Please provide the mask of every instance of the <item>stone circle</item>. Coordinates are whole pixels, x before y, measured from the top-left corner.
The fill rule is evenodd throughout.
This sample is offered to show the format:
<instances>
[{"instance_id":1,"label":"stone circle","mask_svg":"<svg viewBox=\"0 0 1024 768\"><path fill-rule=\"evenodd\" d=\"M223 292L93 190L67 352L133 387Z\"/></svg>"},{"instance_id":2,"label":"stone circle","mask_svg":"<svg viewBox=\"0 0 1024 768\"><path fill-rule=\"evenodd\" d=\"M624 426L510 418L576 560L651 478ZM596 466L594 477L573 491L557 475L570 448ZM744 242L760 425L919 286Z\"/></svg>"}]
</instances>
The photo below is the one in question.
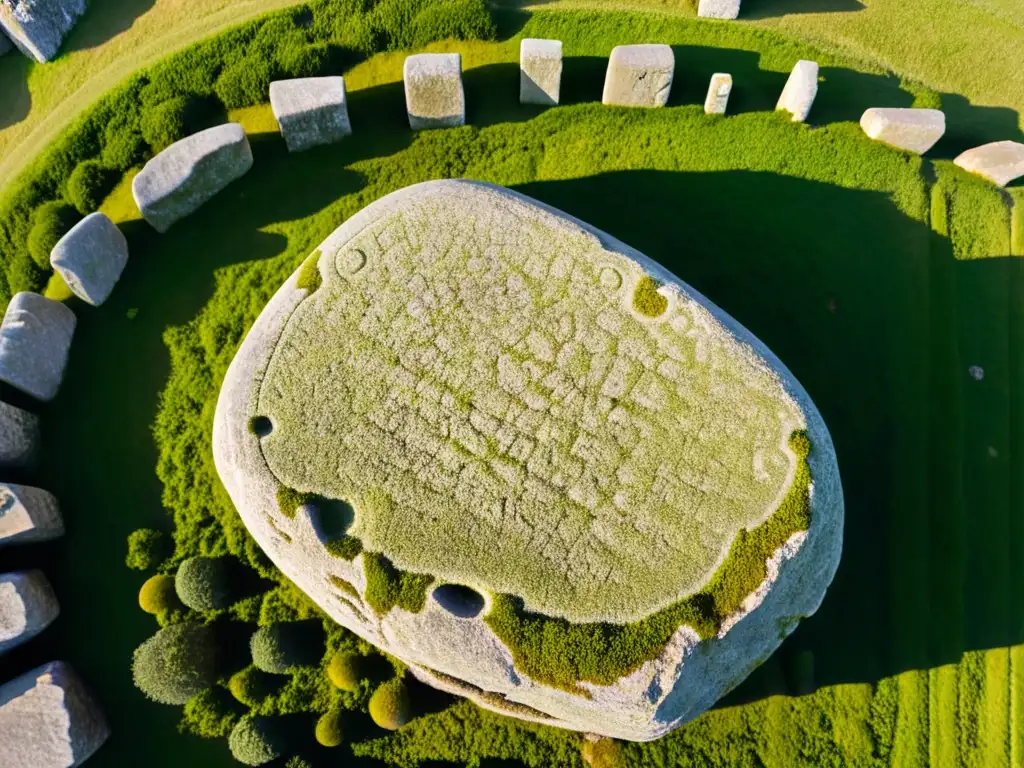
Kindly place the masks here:
<instances>
[{"instance_id":1,"label":"stone circle","mask_svg":"<svg viewBox=\"0 0 1024 768\"><path fill-rule=\"evenodd\" d=\"M562 58L562 43L558 40L524 38L520 45L520 104L558 105L560 97L560 85L563 65Z\"/></svg>"},{"instance_id":2,"label":"stone circle","mask_svg":"<svg viewBox=\"0 0 1024 768\"><path fill-rule=\"evenodd\" d=\"M342 76L331 76L293 79L271 82L269 92L272 110L290 152L300 151L316 146L337 142L352 132L348 113L345 83Z\"/></svg>"},{"instance_id":3,"label":"stone circle","mask_svg":"<svg viewBox=\"0 0 1024 768\"><path fill-rule=\"evenodd\" d=\"M109 217L99 212L93 212L80 221L58 241L50 256L51 265L75 295L93 306L100 306L109 296L127 264L128 256L128 245L125 236Z\"/></svg>"},{"instance_id":4,"label":"stone circle","mask_svg":"<svg viewBox=\"0 0 1024 768\"><path fill-rule=\"evenodd\" d=\"M603 92L602 101L605 105L644 107L663 107L667 103L674 75L674 55L669 45L657 44L615 46L609 58Z\"/></svg>"},{"instance_id":5,"label":"stone circle","mask_svg":"<svg viewBox=\"0 0 1024 768\"><path fill-rule=\"evenodd\" d=\"M461 68L461 55L457 53L428 53L408 56L404 61L403 78L407 110L410 127L414 130L461 126L465 124L465 100Z\"/></svg>"},{"instance_id":6,"label":"stone circle","mask_svg":"<svg viewBox=\"0 0 1024 768\"><path fill-rule=\"evenodd\" d=\"M776 110L785 110L791 113L793 122L804 122L807 118L817 94L819 66L815 61L801 60L795 64L777 104Z\"/></svg>"},{"instance_id":7,"label":"stone circle","mask_svg":"<svg viewBox=\"0 0 1024 768\"><path fill-rule=\"evenodd\" d=\"M31 292L20 292L10 300L0 327L0 380L42 401L52 400L56 395L62 381L76 321L73 311L63 304Z\"/></svg>"}]
</instances>

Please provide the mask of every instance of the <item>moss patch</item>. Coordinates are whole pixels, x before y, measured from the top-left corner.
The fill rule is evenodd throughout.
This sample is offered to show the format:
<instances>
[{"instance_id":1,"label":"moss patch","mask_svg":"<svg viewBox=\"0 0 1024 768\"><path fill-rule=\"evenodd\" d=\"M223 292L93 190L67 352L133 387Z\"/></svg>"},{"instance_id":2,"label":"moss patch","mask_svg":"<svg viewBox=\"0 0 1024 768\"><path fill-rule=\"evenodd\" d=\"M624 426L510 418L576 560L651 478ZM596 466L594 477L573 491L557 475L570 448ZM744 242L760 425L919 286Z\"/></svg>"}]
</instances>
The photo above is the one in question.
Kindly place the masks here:
<instances>
[{"instance_id":1,"label":"moss patch","mask_svg":"<svg viewBox=\"0 0 1024 768\"><path fill-rule=\"evenodd\" d=\"M367 582L365 597L367 603L378 615L383 616L395 607L399 607L414 613L420 612L424 607L427 589L434 580L434 576L405 572L396 568L386 557L377 553L364 553L363 561Z\"/></svg>"},{"instance_id":2,"label":"moss patch","mask_svg":"<svg viewBox=\"0 0 1024 768\"><path fill-rule=\"evenodd\" d=\"M660 316L666 311L668 304L667 299L656 291L661 285L650 276L646 275L638 282L633 295L633 308L645 317L656 318Z\"/></svg>"},{"instance_id":3,"label":"moss patch","mask_svg":"<svg viewBox=\"0 0 1024 768\"><path fill-rule=\"evenodd\" d=\"M329 575L329 580L333 586L342 591L359 600L361 600L359 593L355 586L350 582L342 578L335 575Z\"/></svg>"},{"instance_id":4,"label":"moss patch","mask_svg":"<svg viewBox=\"0 0 1024 768\"><path fill-rule=\"evenodd\" d=\"M298 274L296 288L307 290L311 295L322 285L322 279L317 265L321 254L321 250L317 250L303 262Z\"/></svg>"},{"instance_id":5,"label":"moss patch","mask_svg":"<svg viewBox=\"0 0 1024 768\"><path fill-rule=\"evenodd\" d=\"M283 485L278 488L277 495L277 500L279 508L282 514L289 518L294 518L296 512L299 507L311 501L315 498L315 494L305 492L301 492L289 487Z\"/></svg>"},{"instance_id":6,"label":"moss patch","mask_svg":"<svg viewBox=\"0 0 1024 768\"><path fill-rule=\"evenodd\" d=\"M357 537L346 536L338 539L331 539L325 543L325 547L331 555L348 561L351 561L362 552L362 543Z\"/></svg>"}]
</instances>

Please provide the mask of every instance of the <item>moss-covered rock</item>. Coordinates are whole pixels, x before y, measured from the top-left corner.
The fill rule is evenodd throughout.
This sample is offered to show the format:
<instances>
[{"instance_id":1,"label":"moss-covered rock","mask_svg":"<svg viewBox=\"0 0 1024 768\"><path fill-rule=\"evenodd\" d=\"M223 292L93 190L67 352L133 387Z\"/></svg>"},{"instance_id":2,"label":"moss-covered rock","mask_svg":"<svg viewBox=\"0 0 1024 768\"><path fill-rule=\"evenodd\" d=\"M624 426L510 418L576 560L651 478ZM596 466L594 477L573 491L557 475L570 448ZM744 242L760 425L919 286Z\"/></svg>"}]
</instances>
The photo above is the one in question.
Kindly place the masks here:
<instances>
[{"instance_id":1,"label":"moss-covered rock","mask_svg":"<svg viewBox=\"0 0 1024 768\"><path fill-rule=\"evenodd\" d=\"M406 724L411 719L411 706L407 687L403 680L395 678L380 685L374 692L369 701L368 711L375 724L384 729L395 730Z\"/></svg>"},{"instance_id":2,"label":"moss-covered rock","mask_svg":"<svg viewBox=\"0 0 1024 768\"><path fill-rule=\"evenodd\" d=\"M149 578L143 585L140 590L138 599L140 608L147 613L158 615L167 611L180 608L181 604L176 594L174 578L163 574L158 574Z\"/></svg>"},{"instance_id":3,"label":"moss-covered rock","mask_svg":"<svg viewBox=\"0 0 1024 768\"><path fill-rule=\"evenodd\" d=\"M353 692L359 689L361 678L362 657L358 654L345 651L339 651L332 656L327 666L327 675L332 684L338 689L348 692Z\"/></svg>"},{"instance_id":4,"label":"moss-covered rock","mask_svg":"<svg viewBox=\"0 0 1024 768\"><path fill-rule=\"evenodd\" d=\"M342 712L338 709L332 709L319 718L315 730L315 736L318 743L322 746L330 748L340 746L344 740L344 733L342 719Z\"/></svg>"},{"instance_id":5,"label":"moss-covered rock","mask_svg":"<svg viewBox=\"0 0 1024 768\"><path fill-rule=\"evenodd\" d=\"M178 597L185 606L197 611L206 611L221 610L226 608L232 603L231 575L228 563L224 558L215 558L198 556L184 560L179 567L175 580L175 587Z\"/></svg>"}]
</instances>

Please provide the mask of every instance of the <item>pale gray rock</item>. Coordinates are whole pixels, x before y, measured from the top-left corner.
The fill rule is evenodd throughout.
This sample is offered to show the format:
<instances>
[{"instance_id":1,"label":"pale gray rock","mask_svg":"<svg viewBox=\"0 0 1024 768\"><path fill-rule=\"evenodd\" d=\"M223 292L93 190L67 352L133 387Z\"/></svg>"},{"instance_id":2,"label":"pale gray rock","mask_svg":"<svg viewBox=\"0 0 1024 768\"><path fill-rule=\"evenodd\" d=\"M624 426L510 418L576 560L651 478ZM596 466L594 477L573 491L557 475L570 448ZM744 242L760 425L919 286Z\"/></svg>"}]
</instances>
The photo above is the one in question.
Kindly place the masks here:
<instances>
[{"instance_id":1,"label":"pale gray rock","mask_svg":"<svg viewBox=\"0 0 1024 768\"><path fill-rule=\"evenodd\" d=\"M110 294L125 268L128 258L128 245L125 236L109 217L99 212L94 212L85 217L60 239L51 253L50 262L55 271L59 273L72 292L81 299L94 306L100 306Z\"/></svg>"},{"instance_id":2,"label":"pale gray rock","mask_svg":"<svg viewBox=\"0 0 1024 768\"><path fill-rule=\"evenodd\" d=\"M698 7L698 17L725 19L735 19L739 16L741 4L741 0L700 0Z\"/></svg>"},{"instance_id":3,"label":"pale gray rock","mask_svg":"<svg viewBox=\"0 0 1024 768\"><path fill-rule=\"evenodd\" d=\"M59 615L59 605L50 585L41 571L33 570L0 574L0 654L10 650L34 637L44 630Z\"/></svg>"},{"instance_id":4,"label":"pale gray rock","mask_svg":"<svg viewBox=\"0 0 1024 768\"><path fill-rule=\"evenodd\" d=\"M348 112L344 79L340 76L301 78L271 82L269 91L272 109L289 152L301 151L315 146L337 142L352 132Z\"/></svg>"},{"instance_id":5,"label":"pale gray rock","mask_svg":"<svg viewBox=\"0 0 1024 768\"><path fill-rule=\"evenodd\" d=\"M50 492L34 487L0 482L0 547L9 544L35 543L52 539L61 536L65 531L57 500Z\"/></svg>"},{"instance_id":6,"label":"pale gray rock","mask_svg":"<svg viewBox=\"0 0 1024 768\"><path fill-rule=\"evenodd\" d=\"M151 159L134 179L132 187L135 201L144 218L159 232L165 232L176 221L191 214L233 181L241 177L252 167L253 158L250 146L242 126L236 123L229 123L205 130L187 137L170 146Z\"/></svg>"},{"instance_id":7,"label":"pale gray rock","mask_svg":"<svg viewBox=\"0 0 1024 768\"><path fill-rule=\"evenodd\" d=\"M807 118L817 94L819 66L816 62L801 59L793 68L775 109L789 111L792 115L792 122L804 122Z\"/></svg>"},{"instance_id":8,"label":"pale gray rock","mask_svg":"<svg viewBox=\"0 0 1024 768\"><path fill-rule=\"evenodd\" d=\"M885 143L891 146L918 154L923 154L933 147L944 134L946 126L945 116L942 111L933 109L901 108L868 108L861 117L860 124L865 134L871 139Z\"/></svg>"},{"instance_id":9,"label":"pale gray rock","mask_svg":"<svg viewBox=\"0 0 1024 768\"><path fill-rule=\"evenodd\" d=\"M55 57L67 32L71 30L86 8L86 0L0 0L0 27L15 45L26 55L40 62L47 62Z\"/></svg>"},{"instance_id":10,"label":"pale gray rock","mask_svg":"<svg viewBox=\"0 0 1024 768\"><path fill-rule=\"evenodd\" d=\"M525 104L558 105L560 97L560 84L562 72L562 41L556 40L526 38L521 41L520 50L520 102Z\"/></svg>"},{"instance_id":11,"label":"pale gray rock","mask_svg":"<svg viewBox=\"0 0 1024 768\"><path fill-rule=\"evenodd\" d=\"M428 53L408 56L404 61L403 78L407 109L410 126L413 130L460 126L465 124L465 100L461 68L461 55L457 53Z\"/></svg>"},{"instance_id":12,"label":"pale gray rock","mask_svg":"<svg viewBox=\"0 0 1024 768\"><path fill-rule=\"evenodd\" d=\"M15 47L13 43L0 27L0 57L12 51Z\"/></svg>"},{"instance_id":13,"label":"pale gray rock","mask_svg":"<svg viewBox=\"0 0 1024 768\"><path fill-rule=\"evenodd\" d=\"M36 415L15 406L0 402L0 468L10 468L23 469L30 468L34 465L39 453L40 437L39 419Z\"/></svg>"},{"instance_id":14,"label":"pale gray rock","mask_svg":"<svg viewBox=\"0 0 1024 768\"><path fill-rule=\"evenodd\" d=\"M73 768L82 764L98 750L110 735L109 727L101 710L79 677L65 661L54 661L37 668L0 687L0 764L5 768Z\"/></svg>"},{"instance_id":15,"label":"pale gray rock","mask_svg":"<svg viewBox=\"0 0 1024 768\"><path fill-rule=\"evenodd\" d=\"M964 170L979 175L1000 186L1005 186L1024 174L1024 144L1008 140L983 145L966 151L955 158L954 163Z\"/></svg>"},{"instance_id":16,"label":"pale gray rock","mask_svg":"<svg viewBox=\"0 0 1024 768\"><path fill-rule=\"evenodd\" d=\"M76 323L75 315L68 307L61 303L31 292L20 292L11 299L0 327L0 380L7 383L39 400L49 401L57 394L62 380Z\"/></svg>"},{"instance_id":17,"label":"pale gray rock","mask_svg":"<svg viewBox=\"0 0 1024 768\"><path fill-rule=\"evenodd\" d=\"M712 76L704 106L705 114L725 114L733 84L732 76L727 73L717 73Z\"/></svg>"},{"instance_id":18,"label":"pale gray rock","mask_svg":"<svg viewBox=\"0 0 1024 768\"><path fill-rule=\"evenodd\" d=\"M602 102L607 105L642 107L662 107L667 103L674 75L674 55L669 45L657 44L616 46L611 52L604 85Z\"/></svg>"}]
</instances>

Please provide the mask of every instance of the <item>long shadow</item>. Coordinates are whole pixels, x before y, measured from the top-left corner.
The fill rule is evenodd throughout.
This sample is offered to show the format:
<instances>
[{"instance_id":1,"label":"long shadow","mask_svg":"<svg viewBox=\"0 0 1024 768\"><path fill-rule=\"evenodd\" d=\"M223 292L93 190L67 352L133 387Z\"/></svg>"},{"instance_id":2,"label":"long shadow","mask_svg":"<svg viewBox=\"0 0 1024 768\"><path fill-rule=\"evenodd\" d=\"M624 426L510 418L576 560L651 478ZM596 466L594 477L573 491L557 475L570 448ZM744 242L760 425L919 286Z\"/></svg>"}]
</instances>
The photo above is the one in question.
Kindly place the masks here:
<instances>
[{"instance_id":1,"label":"long shadow","mask_svg":"<svg viewBox=\"0 0 1024 768\"><path fill-rule=\"evenodd\" d=\"M741 9L741 18L749 20L771 18L780 16L813 13L846 13L860 11L867 6L860 0L745 0Z\"/></svg>"},{"instance_id":2,"label":"long shadow","mask_svg":"<svg viewBox=\"0 0 1024 768\"><path fill-rule=\"evenodd\" d=\"M105 43L130 28L137 19L153 7L155 0L91 0L86 11L66 38L62 47L62 52L69 52L96 47Z\"/></svg>"},{"instance_id":3,"label":"long shadow","mask_svg":"<svg viewBox=\"0 0 1024 768\"><path fill-rule=\"evenodd\" d=\"M16 124L25 119L31 110L31 96L27 82L28 76L35 63L15 50L0 58L0 130Z\"/></svg>"}]
</instances>

